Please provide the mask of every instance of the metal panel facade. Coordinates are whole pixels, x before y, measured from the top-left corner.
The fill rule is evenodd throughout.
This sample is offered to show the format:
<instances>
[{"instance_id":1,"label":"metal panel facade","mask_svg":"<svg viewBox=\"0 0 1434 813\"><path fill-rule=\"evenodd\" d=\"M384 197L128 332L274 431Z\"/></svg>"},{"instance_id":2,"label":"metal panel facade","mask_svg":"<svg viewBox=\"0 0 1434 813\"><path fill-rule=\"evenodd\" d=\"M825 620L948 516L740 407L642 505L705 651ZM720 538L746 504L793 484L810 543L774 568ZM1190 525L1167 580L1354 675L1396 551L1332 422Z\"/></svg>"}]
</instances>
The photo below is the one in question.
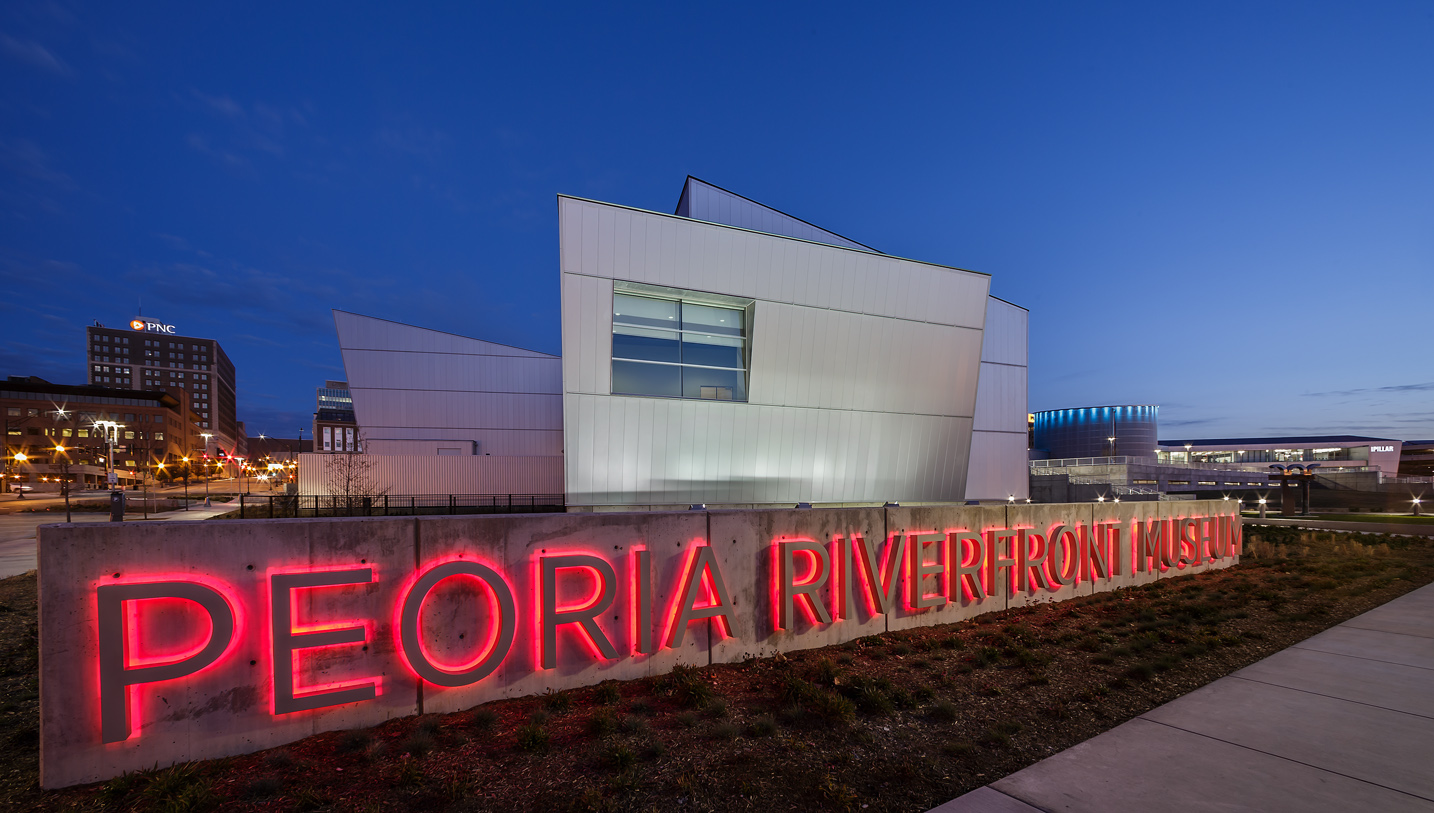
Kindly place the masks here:
<instances>
[{"instance_id":1,"label":"metal panel facade","mask_svg":"<svg viewBox=\"0 0 1434 813\"><path fill-rule=\"evenodd\" d=\"M1023 501L1029 494L1029 480L1027 471L1028 421L1027 385L1028 381L1028 313L1025 309L990 296L987 306L966 495L966 499L1006 499L1013 496Z\"/></svg>"},{"instance_id":2,"label":"metal panel facade","mask_svg":"<svg viewBox=\"0 0 1434 813\"><path fill-rule=\"evenodd\" d=\"M566 492L569 506L664 505L698 502L753 504L816 502L948 501L964 499L989 281L986 275L583 200L560 198ZM637 282L753 300L749 399L747 403L615 396L610 393L613 281Z\"/></svg>"},{"instance_id":3,"label":"metal panel facade","mask_svg":"<svg viewBox=\"0 0 1434 813\"><path fill-rule=\"evenodd\" d=\"M411 440L450 440L466 454L486 455L551 456L562 455L562 371L559 357L340 311L333 312L358 424L363 427L368 451L378 454L412 452Z\"/></svg>"},{"instance_id":4,"label":"metal panel facade","mask_svg":"<svg viewBox=\"0 0 1434 813\"><path fill-rule=\"evenodd\" d=\"M721 188L688 176L677 213L682 216L742 228L865 251L873 250L866 246Z\"/></svg>"}]
</instances>

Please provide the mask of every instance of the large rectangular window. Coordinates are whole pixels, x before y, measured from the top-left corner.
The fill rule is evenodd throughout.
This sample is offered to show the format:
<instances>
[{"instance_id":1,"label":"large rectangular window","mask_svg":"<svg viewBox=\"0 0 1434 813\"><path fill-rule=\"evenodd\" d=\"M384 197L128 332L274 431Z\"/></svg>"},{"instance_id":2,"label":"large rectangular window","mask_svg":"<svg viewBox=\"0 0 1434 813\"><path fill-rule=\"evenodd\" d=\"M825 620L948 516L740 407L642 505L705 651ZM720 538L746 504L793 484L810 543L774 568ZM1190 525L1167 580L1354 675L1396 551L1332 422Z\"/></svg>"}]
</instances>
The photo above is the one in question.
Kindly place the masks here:
<instances>
[{"instance_id":1,"label":"large rectangular window","mask_svg":"<svg viewBox=\"0 0 1434 813\"><path fill-rule=\"evenodd\" d=\"M742 308L650 296L619 293L614 294L612 393L621 394L733 401L747 401L746 311Z\"/></svg>"}]
</instances>

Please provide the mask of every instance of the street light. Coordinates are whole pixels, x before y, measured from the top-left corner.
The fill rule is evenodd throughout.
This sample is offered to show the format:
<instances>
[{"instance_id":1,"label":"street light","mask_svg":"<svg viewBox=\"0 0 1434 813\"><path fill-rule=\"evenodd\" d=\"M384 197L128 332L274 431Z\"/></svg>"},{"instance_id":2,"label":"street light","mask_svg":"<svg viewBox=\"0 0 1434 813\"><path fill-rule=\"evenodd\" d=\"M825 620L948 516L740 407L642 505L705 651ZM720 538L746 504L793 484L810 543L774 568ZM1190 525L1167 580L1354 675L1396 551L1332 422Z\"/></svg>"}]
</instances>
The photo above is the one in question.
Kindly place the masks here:
<instances>
[{"instance_id":1,"label":"street light","mask_svg":"<svg viewBox=\"0 0 1434 813\"><path fill-rule=\"evenodd\" d=\"M55 447L55 452L65 457L61 470L62 475L61 484L61 490L65 501L66 511L66 523L71 522L71 509L69 495L69 462L66 448L58 443Z\"/></svg>"},{"instance_id":2,"label":"street light","mask_svg":"<svg viewBox=\"0 0 1434 813\"><path fill-rule=\"evenodd\" d=\"M205 470L206 500L206 506L209 506L209 481L211 474L208 467L209 453L209 444L214 434L205 432L199 434L205 439L206 443L204 450Z\"/></svg>"},{"instance_id":3,"label":"street light","mask_svg":"<svg viewBox=\"0 0 1434 813\"><path fill-rule=\"evenodd\" d=\"M189 470L189 458L186 456L181 459L185 463L184 476L184 510L187 511L188 507L187 488L189 480L190 471Z\"/></svg>"},{"instance_id":4,"label":"street light","mask_svg":"<svg viewBox=\"0 0 1434 813\"><path fill-rule=\"evenodd\" d=\"M1416 517L1420 516L1420 511L1421 499L1417 497L1412 499L1413 514L1412 515Z\"/></svg>"},{"instance_id":5,"label":"street light","mask_svg":"<svg viewBox=\"0 0 1434 813\"><path fill-rule=\"evenodd\" d=\"M98 420L93 423L94 428L104 432L104 438L107 446L106 467L107 483L113 490L117 483L117 479L113 466L113 448L118 436L118 429L124 426L110 420Z\"/></svg>"},{"instance_id":6,"label":"street light","mask_svg":"<svg viewBox=\"0 0 1434 813\"><path fill-rule=\"evenodd\" d=\"M11 457L15 463L23 465L28 459L27 455L22 452L17 452ZM23 487L18 493L17 499L24 499L25 494Z\"/></svg>"}]
</instances>

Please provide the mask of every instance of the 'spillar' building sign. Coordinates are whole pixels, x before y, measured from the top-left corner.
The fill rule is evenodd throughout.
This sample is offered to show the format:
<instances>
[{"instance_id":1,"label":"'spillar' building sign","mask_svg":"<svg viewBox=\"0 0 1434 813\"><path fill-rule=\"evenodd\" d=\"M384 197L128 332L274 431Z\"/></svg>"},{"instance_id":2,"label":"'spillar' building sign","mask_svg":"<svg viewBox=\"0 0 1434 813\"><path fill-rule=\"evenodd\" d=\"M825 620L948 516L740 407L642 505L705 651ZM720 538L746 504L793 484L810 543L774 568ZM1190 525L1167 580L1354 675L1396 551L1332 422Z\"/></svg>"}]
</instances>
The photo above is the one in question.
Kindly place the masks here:
<instances>
[{"instance_id":1,"label":"'spillar' building sign","mask_svg":"<svg viewBox=\"0 0 1434 813\"><path fill-rule=\"evenodd\" d=\"M131 321L131 328L137 331L159 333L172 335L176 334L176 327L173 325L152 321L146 320L142 318L136 318Z\"/></svg>"},{"instance_id":2,"label":"'spillar' building sign","mask_svg":"<svg viewBox=\"0 0 1434 813\"><path fill-rule=\"evenodd\" d=\"M950 622L1026 603L1059 600L1236 562L1242 546L1241 524L1225 503L1186 503L1178 514L1163 503L1121 506L946 507L650 514L173 524L141 535L128 526L49 527L41 535L43 784L48 787L102 779L134 768L263 749L322 730L367 725L410 713L454 711L493 699L665 672L680 663L706 664L830 644L887 630Z\"/></svg>"}]
</instances>

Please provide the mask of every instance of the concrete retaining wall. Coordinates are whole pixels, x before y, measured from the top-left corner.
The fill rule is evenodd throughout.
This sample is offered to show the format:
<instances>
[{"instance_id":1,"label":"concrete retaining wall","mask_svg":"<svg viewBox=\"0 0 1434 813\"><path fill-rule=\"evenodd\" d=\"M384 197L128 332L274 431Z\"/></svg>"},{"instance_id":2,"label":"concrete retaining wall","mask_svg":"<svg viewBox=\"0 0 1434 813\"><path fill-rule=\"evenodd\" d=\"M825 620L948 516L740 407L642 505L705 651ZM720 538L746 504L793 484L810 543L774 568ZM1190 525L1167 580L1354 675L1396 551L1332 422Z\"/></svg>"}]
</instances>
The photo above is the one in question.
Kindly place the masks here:
<instances>
[{"instance_id":1,"label":"concrete retaining wall","mask_svg":"<svg viewBox=\"0 0 1434 813\"><path fill-rule=\"evenodd\" d=\"M130 770L267 749L325 730L366 727L397 716L464 709L490 700L660 674L679 664L707 665L833 644L884 631L959 621L986 612L1076 596L1236 563L1239 547L1212 564L1181 564L1177 551L1170 567L1138 572L1131 566L1131 542L1137 520L1219 517L1204 529L1238 539L1239 520L1227 501L1204 502L767 510L51 525L39 529L42 786L49 788L105 779ZM449 688L422 680L400 645L400 610L412 586L432 567L449 562L480 563L500 575L515 600L514 643L497 668L471 684ZM1014 556L1024 536L997 539L996 531L1015 528L1042 535L1062 523L1073 530L1069 540L1084 539L1108 524L1119 536L1120 560L1109 577L1085 577L1061 588L1013 587L1006 571L993 571L983 598L950 586L939 566L952 555L955 532L987 533L973 557ZM234 639L211 665L194 673L150 682L136 669L189 657L219 629L193 600L128 600L110 648L123 646L123 671L136 684L123 689L129 727L106 743L102 729L100 588L111 585L196 581L220 596L236 615ZM782 542L805 539L830 552L835 572L817 596L835 613L842 549L856 535L874 549L880 576L897 582L898 598L885 614L858 589L844 617L816 624L800 611L779 630L773 581ZM541 559L560 555L592 555L613 567L612 602L593 618L616 657L600 657L576 623L559 626L552 668L542 668ZM417 616L425 657L455 673L478 660L494 633L491 591L476 578L454 577L438 582ZM685 626L680 645L666 646L689 566L707 545L728 594L726 622L708 618ZM292 573L321 574L336 570L367 573L364 583L294 589L292 617L274 619L274 577ZM563 612L592 601L595 578L588 570L557 570L553 608ZM911 607L912 558L889 562L882 557L893 545L922 543L922 593L940 606ZM313 710L285 711L277 698L289 684L316 697ZM275 637L298 636L292 673L282 669ZM341 628L357 628L352 641L305 649L315 642ZM341 691L369 692L373 698L327 705ZM637 563L649 561L645 580Z\"/></svg>"}]
</instances>

